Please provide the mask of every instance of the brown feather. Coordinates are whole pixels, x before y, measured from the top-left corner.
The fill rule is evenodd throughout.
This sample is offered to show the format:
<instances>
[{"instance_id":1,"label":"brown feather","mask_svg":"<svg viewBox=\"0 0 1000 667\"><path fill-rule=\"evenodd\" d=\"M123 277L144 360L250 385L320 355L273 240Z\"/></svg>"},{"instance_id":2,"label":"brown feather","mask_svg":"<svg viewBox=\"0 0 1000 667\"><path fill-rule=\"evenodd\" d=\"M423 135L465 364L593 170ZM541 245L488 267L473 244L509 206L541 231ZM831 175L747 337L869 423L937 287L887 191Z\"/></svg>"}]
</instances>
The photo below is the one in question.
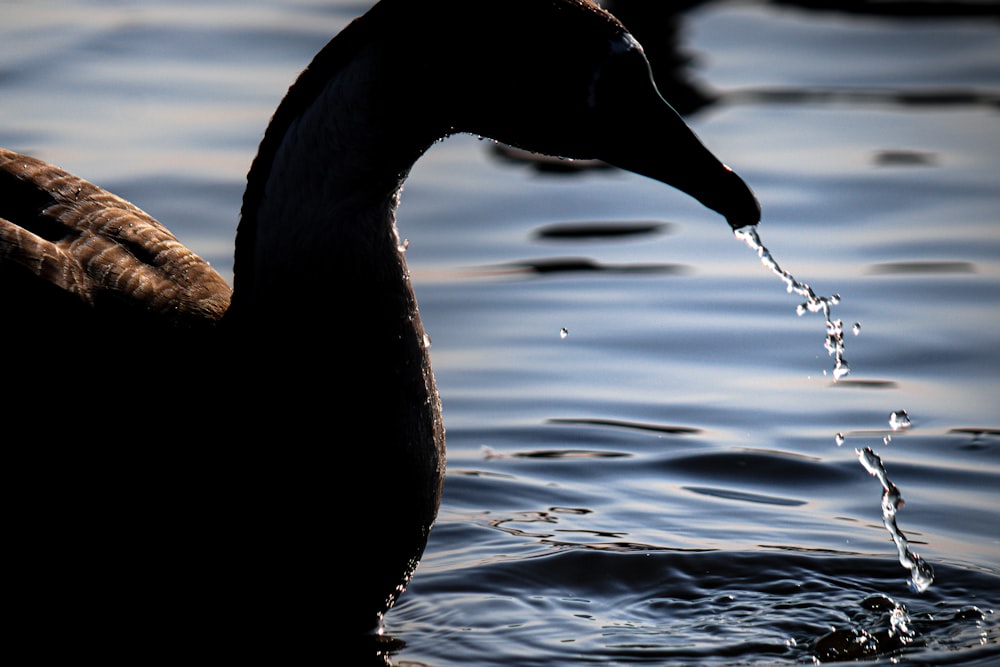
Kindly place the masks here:
<instances>
[{"instance_id":1,"label":"brown feather","mask_svg":"<svg viewBox=\"0 0 1000 667\"><path fill-rule=\"evenodd\" d=\"M4 287L0 294L7 317L20 317L22 326L43 320L126 322L152 328L201 328L216 324L228 308L231 291L224 279L204 260L185 247L156 220L128 202L88 182L36 158L0 149L0 282Z\"/></svg>"}]
</instances>

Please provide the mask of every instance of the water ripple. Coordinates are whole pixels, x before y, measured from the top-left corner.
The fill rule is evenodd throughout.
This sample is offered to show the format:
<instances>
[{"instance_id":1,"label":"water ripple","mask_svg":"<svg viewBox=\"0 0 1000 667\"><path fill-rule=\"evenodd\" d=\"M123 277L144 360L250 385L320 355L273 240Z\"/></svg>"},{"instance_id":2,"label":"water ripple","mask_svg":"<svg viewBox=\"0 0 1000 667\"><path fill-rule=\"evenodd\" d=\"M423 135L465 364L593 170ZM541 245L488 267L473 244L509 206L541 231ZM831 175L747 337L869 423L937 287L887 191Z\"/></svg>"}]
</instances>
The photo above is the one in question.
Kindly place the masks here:
<instances>
[{"instance_id":1,"label":"water ripple","mask_svg":"<svg viewBox=\"0 0 1000 667\"><path fill-rule=\"evenodd\" d=\"M591 223L560 223L543 226L536 231L536 238L547 240L603 240L618 238L627 238L652 235L668 229L670 223L658 222L593 222Z\"/></svg>"},{"instance_id":2,"label":"water ripple","mask_svg":"<svg viewBox=\"0 0 1000 667\"><path fill-rule=\"evenodd\" d=\"M536 258L499 264L481 268L479 272L485 275L524 275L537 274L542 275L572 273L621 273L682 275L692 272L691 266L669 263L652 263L606 264L587 257L553 257L549 258Z\"/></svg>"},{"instance_id":3,"label":"water ripple","mask_svg":"<svg viewBox=\"0 0 1000 667\"><path fill-rule=\"evenodd\" d=\"M673 435L688 435L702 433L701 429L693 427L661 424L644 423L621 420L590 418L553 418L546 421L555 424L573 424L603 427L634 429L656 433L665 433Z\"/></svg>"},{"instance_id":4,"label":"water ripple","mask_svg":"<svg viewBox=\"0 0 1000 667\"><path fill-rule=\"evenodd\" d=\"M871 265L866 272L872 275L925 274L970 274L977 273L975 263L966 261L897 261L875 264Z\"/></svg>"},{"instance_id":5,"label":"water ripple","mask_svg":"<svg viewBox=\"0 0 1000 667\"><path fill-rule=\"evenodd\" d=\"M767 505L790 506L802 506L807 504L805 501L731 490L711 487L706 487L684 486L685 490L704 495L720 498Z\"/></svg>"},{"instance_id":6,"label":"water ripple","mask_svg":"<svg viewBox=\"0 0 1000 667\"><path fill-rule=\"evenodd\" d=\"M800 664L816 660L887 656L916 664L948 654L959 661L974 656L1000 657L1000 620L994 610L1000 574L944 565L940 569L940 584L922 596L904 590L888 595L881 591L897 590L898 566L889 559L805 552L796 553L637 551L570 548L539 556L468 567L460 578L453 572L418 577L415 582L421 594L408 596L394 614L394 625L405 628L399 638L407 643L406 657L442 667L463 664L573 665L614 661L670 663L696 662L700 665ZM465 630L441 642L439 633L456 623ZM493 660L490 645L506 647L501 663ZM429 609L426 596L435 594L438 600ZM436 626L442 613L452 621ZM511 646L521 647L513 657Z\"/></svg>"}]
</instances>

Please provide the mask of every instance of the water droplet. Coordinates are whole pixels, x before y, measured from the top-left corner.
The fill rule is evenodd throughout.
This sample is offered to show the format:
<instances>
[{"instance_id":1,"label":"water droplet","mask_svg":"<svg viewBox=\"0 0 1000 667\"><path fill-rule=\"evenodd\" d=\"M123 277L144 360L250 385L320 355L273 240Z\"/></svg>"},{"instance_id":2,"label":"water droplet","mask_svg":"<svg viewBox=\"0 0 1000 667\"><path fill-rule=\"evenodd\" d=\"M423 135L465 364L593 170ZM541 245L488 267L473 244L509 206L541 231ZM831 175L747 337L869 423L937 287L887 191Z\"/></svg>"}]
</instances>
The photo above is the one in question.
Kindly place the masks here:
<instances>
[{"instance_id":1,"label":"water droplet","mask_svg":"<svg viewBox=\"0 0 1000 667\"><path fill-rule=\"evenodd\" d=\"M487 445L481 445L481 451L483 458L489 460L491 459L504 458L503 454L491 447Z\"/></svg>"},{"instance_id":2,"label":"water droplet","mask_svg":"<svg viewBox=\"0 0 1000 667\"><path fill-rule=\"evenodd\" d=\"M560 329L560 338L563 339L567 338L567 337L569 333L567 328L564 327Z\"/></svg>"},{"instance_id":3,"label":"water droplet","mask_svg":"<svg viewBox=\"0 0 1000 667\"><path fill-rule=\"evenodd\" d=\"M889 421L890 428L895 431L907 429L911 427L912 423L905 410L894 411L890 416Z\"/></svg>"},{"instance_id":4,"label":"water droplet","mask_svg":"<svg viewBox=\"0 0 1000 667\"><path fill-rule=\"evenodd\" d=\"M429 336L425 332L422 338L422 342L425 349L429 349L431 347L432 343L432 342Z\"/></svg>"},{"instance_id":5,"label":"water droplet","mask_svg":"<svg viewBox=\"0 0 1000 667\"><path fill-rule=\"evenodd\" d=\"M883 437L883 445L887 445L886 446L890 444L892 439L891 435L888 434Z\"/></svg>"},{"instance_id":6,"label":"water droplet","mask_svg":"<svg viewBox=\"0 0 1000 667\"><path fill-rule=\"evenodd\" d=\"M859 335L861 329L861 325L859 322L855 322L852 328L852 331L855 336Z\"/></svg>"},{"instance_id":7,"label":"water droplet","mask_svg":"<svg viewBox=\"0 0 1000 667\"><path fill-rule=\"evenodd\" d=\"M835 442L838 447L842 446L845 442L845 438L843 434L841 433L837 433L835 437Z\"/></svg>"},{"instance_id":8,"label":"water droplet","mask_svg":"<svg viewBox=\"0 0 1000 667\"><path fill-rule=\"evenodd\" d=\"M405 253L408 248L409 244L409 239L404 239L397 244L397 250L401 253Z\"/></svg>"}]
</instances>

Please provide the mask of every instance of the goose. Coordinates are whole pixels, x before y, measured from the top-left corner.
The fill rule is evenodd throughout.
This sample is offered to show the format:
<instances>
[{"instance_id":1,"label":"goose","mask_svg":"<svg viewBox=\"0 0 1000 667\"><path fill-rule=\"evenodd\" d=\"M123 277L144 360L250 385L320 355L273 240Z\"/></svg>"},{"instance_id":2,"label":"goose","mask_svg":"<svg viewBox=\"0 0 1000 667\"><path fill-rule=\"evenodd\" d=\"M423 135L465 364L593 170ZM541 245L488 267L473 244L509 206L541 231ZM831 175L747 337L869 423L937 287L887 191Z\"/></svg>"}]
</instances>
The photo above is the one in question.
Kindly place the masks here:
<instances>
[{"instance_id":1,"label":"goose","mask_svg":"<svg viewBox=\"0 0 1000 667\"><path fill-rule=\"evenodd\" d=\"M137 626L172 637L221 636L225 627L251 644L279 625L300 636L378 632L417 567L439 508L445 471L445 429L424 331L395 222L402 186L412 166L434 143L465 132L535 153L574 159L594 159L675 187L724 217L733 230L760 222L759 202L741 177L715 157L658 92L642 47L618 20L589 0L381 0L337 34L298 76L270 120L250 168L236 235L232 289L216 271L138 207L42 160L0 149L0 308L4 314L5 415L35 426L23 449L38 453L20 475L35 514L21 543L30 581L60 613L101 628ZM87 600L106 601L96 612Z\"/></svg>"}]
</instances>

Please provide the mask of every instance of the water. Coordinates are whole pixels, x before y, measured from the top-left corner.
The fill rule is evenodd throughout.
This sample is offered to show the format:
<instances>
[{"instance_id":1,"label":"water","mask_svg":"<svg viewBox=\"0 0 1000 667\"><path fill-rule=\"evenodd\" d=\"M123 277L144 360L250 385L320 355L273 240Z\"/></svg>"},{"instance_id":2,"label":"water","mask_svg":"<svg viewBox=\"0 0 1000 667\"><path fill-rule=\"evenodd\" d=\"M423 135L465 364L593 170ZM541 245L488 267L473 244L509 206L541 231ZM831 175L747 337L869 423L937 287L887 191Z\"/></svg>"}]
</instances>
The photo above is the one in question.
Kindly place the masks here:
<instances>
[{"instance_id":1,"label":"water","mask_svg":"<svg viewBox=\"0 0 1000 667\"><path fill-rule=\"evenodd\" d=\"M1000 660L1000 326L1000 131L1000 28L995 17L915 19L749 2L699 4L673 22L647 20L632 27L651 54L677 38L688 69L667 87L701 136L756 189L765 210L759 234L784 268L820 295L840 295L835 318L864 327L845 339L851 374L836 380L820 317L794 314L797 302L718 219L681 195L644 179L591 165L526 162L472 136L437 144L417 166L404 194L400 225L428 333L448 424L449 466L444 502L424 560L369 659L401 665L778 665L860 658L879 664L990 665ZM243 181L267 119L298 71L331 35L367 6L365 2L220 2L74 2L0 3L0 143L56 162L142 205L227 274ZM934 569L931 586L918 593L883 520L883 484L857 458L868 447L907 502L895 515L909 550ZM889 416L902 410L910 427L894 429ZM331 654L351 651L334 637Z\"/></svg>"},{"instance_id":2,"label":"water","mask_svg":"<svg viewBox=\"0 0 1000 667\"><path fill-rule=\"evenodd\" d=\"M896 520L896 512L903 507L904 502L896 485L890 480L881 459L869 446L856 452L862 465L872 476L877 477L883 487L882 502L882 510L883 522L894 542L898 551L900 564L911 571L913 577L909 582L912 589L920 593L924 593L934 580L933 568L920 557L909 549L908 540L898 527Z\"/></svg>"},{"instance_id":3,"label":"water","mask_svg":"<svg viewBox=\"0 0 1000 667\"><path fill-rule=\"evenodd\" d=\"M825 296L817 295L809 285L798 280L789 272L781 267L761 240L757 226L753 225L734 230L736 237L744 241L748 247L756 253L765 267L781 279L786 285L787 291L805 298L805 302L798 305L796 309L797 314L822 312L825 319L827 333L824 347L830 355L834 356L834 365L831 373L835 381L846 376L851 371L844 356L845 350L842 321L833 317L832 310L840 301L839 295ZM854 331L859 333L860 325L855 323Z\"/></svg>"}]
</instances>

